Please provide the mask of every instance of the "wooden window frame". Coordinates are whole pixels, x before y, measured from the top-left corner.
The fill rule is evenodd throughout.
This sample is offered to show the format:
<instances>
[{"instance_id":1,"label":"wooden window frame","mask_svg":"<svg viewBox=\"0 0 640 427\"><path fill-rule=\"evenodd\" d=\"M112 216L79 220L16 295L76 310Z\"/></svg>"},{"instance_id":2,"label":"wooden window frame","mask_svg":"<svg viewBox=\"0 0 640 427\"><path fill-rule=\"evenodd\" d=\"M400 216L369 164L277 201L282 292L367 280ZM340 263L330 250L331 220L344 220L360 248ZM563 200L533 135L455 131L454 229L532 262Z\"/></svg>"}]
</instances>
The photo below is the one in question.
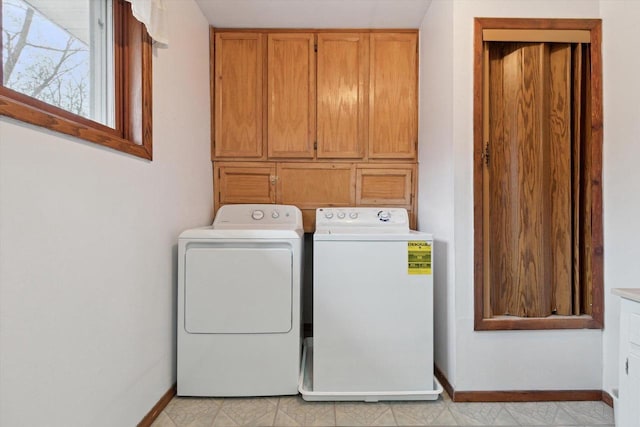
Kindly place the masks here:
<instances>
[{"instance_id":1,"label":"wooden window frame","mask_svg":"<svg viewBox=\"0 0 640 427\"><path fill-rule=\"evenodd\" d=\"M507 18L475 18L474 39L474 232L474 330L536 330L559 329L602 329L604 324L603 241L602 210L602 151L603 141L602 118L602 55L601 48L602 32L600 19L529 19ZM592 160L591 185L592 234L591 239L592 285L592 315L570 316L560 316L554 315L542 318L513 318L504 316L484 318L485 301L484 290L484 252L487 248L483 233L483 225L486 206L483 199L483 139L485 101L483 97L484 87L483 31L488 29L517 30L566 30L588 31L590 36L591 74L591 156Z\"/></svg>"},{"instance_id":2,"label":"wooden window frame","mask_svg":"<svg viewBox=\"0 0 640 427\"><path fill-rule=\"evenodd\" d=\"M133 17L130 4L124 0L113 0L115 84L115 129L38 100L3 86L0 80L0 114L27 123L72 136L148 160L152 160L152 55L151 48L152 42L143 25Z\"/></svg>"}]
</instances>

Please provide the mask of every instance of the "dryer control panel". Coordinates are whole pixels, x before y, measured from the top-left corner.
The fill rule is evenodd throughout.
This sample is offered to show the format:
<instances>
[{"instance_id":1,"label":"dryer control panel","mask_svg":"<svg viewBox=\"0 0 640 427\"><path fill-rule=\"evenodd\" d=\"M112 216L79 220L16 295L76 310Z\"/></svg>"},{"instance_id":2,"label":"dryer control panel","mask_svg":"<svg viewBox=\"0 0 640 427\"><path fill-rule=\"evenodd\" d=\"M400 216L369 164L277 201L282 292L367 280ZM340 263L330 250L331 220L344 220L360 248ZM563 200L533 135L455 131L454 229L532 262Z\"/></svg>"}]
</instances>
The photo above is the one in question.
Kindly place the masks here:
<instances>
[{"instance_id":1,"label":"dryer control panel","mask_svg":"<svg viewBox=\"0 0 640 427\"><path fill-rule=\"evenodd\" d=\"M219 208L213 223L213 228L219 229L223 229L227 228L232 229L249 227L258 229L275 227L276 228L284 227L294 229L302 226L302 216L301 212L297 207L289 205L261 204L239 204L235 205L225 205Z\"/></svg>"},{"instance_id":2,"label":"dryer control panel","mask_svg":"<svg viewBox=\"0 0 640 427\"><path fill-rule=\"evenodd\" d=\"M373 207L347 207L345 208L320 208L316 210L316 230L330 229L344 227L357 227L382 229L409 230L409 221L407 209L401 208Z\"/></svg>"}]
</instances>

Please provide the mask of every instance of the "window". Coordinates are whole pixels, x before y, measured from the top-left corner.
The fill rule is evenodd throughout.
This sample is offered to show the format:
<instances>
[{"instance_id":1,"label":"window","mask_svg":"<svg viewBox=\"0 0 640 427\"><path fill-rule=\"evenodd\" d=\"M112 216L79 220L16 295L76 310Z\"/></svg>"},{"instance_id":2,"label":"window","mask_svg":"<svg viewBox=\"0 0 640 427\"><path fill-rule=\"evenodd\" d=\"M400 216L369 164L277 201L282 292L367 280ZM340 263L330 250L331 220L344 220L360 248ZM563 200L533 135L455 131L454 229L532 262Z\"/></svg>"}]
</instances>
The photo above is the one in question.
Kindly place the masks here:
<instances>
[{"instance_id":1,"label":"window","mask_svg":"<svg viewBox=\"0 0 640 427\"><path fill-rule=\"evenodd\" d=\"M602 108L600 35L602 23L598 20L543 20L477 18L475 44L474 188L475 210L475 330L601 328L603 317L602 230Z\"/></svg>"},{"instance_id":2,"label":"window","mask_svg":"<svg viewBox=\"0 0 640 427\"><path fill-rule=\"evenodd\" d=\"M151 159L151 41L142 24L133 18L129 4L123 0L61 0L54 2L47 0L0 0L2 7L2 59L0 95L0 114L80 138L143 158Z\"/></svg>"}]
</instances>

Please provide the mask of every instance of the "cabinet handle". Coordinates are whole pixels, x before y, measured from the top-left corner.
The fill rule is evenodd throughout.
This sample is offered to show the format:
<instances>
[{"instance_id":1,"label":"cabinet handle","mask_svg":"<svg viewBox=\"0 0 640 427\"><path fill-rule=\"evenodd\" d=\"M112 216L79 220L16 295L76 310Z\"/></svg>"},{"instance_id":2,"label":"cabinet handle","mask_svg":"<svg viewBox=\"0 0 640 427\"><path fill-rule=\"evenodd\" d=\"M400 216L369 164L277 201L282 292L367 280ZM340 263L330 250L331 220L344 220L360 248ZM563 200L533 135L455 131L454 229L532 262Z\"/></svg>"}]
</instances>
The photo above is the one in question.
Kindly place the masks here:
<instances>
[{"instance_id":1,"label":"cabinet handle","mask_svg":"<svg viewBox=\"0 0 640 427\"><path fill-rule=\"evenodd\" d=\"M629 373L629 362L628 358L626 358L625 365L625 374L628 375Z\"/></svg>"},{"instance_id":2,"label":"cabinet handle","mask_svg":"<svg viewBox=\"0 0 640 427\"><path fill-rule=\"evenodd\" d=\"M273 185L275 185L277 181L277 176L270 176L270 183Z\"/></svg>"}]
</instances>

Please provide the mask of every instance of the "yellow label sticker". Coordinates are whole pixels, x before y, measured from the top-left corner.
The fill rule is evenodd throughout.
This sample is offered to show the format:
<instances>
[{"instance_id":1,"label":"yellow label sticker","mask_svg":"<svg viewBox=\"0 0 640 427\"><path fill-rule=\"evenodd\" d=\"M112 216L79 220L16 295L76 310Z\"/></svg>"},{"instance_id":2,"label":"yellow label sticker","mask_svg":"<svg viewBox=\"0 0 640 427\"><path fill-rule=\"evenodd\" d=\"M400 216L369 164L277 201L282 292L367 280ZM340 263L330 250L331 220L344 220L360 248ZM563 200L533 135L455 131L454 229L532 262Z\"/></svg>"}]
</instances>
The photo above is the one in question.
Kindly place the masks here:
<instances>
[{"instance_id":1,"label":"yellow label sticker","mask_svg":"<svg viewBox=\"0 0 640 427\"><path fill-rule=\"evenodd\" d=\"M408 274L413 275L432 275L432 261L431 257L432 251L431 243L424 241L408 241Z\"/></svg>"}]
</instances>

